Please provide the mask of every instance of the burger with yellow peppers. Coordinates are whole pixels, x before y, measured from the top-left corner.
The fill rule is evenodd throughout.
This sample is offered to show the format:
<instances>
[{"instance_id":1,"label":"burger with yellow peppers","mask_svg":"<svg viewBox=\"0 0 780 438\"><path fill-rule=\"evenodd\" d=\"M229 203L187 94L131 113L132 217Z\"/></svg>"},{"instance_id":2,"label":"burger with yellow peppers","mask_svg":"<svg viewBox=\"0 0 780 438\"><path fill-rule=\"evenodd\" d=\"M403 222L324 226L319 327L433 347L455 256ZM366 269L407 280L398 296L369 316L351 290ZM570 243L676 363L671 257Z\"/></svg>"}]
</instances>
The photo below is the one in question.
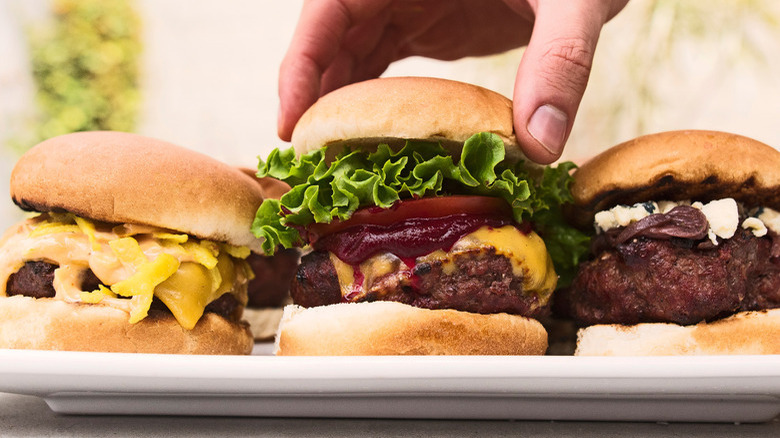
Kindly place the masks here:
<instances>
[{"instance_id":1,"label":"burger with yellow peppers","mask_svg":"<svg viewBox=\"0 0 780 438\"><path fill-rule=\"evenodd\" d=\"M23 155L12 171L10 186L13 200L22 209L36 213L7 231L0 242L0 348L88 351L203 354L248 354L253 347L252 337L241 315L247 300L247 284L253 274L245 260L251 251L260 251L260 241L248 231L255 211L263 199L257 183L239 170L198 153L161 141L132 134L113 132L83 132L48 139Z\"/></svg>"}]
</instances>

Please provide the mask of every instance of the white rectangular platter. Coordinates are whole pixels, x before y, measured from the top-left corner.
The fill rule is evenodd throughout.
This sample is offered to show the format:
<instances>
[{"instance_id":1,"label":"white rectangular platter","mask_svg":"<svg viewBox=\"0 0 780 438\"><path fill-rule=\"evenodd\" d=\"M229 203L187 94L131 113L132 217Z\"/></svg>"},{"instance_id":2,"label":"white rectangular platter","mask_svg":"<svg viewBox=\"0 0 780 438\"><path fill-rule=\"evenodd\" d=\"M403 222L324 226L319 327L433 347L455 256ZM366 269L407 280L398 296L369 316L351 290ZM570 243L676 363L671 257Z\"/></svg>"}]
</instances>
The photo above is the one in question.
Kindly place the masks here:
<instances>
[{"instance_id":1,"label":"white rectangular platter","mask_svg":"<svg viewBox=\"0 0 780 438\"><path fill-rule=\"evenodd\" d=\"M769 421L780 413L780 356L640 357L497 357L284 357L262 356L196 356L0 350L0 392L42 396L53 411L66 414L141 415L190 415L280 417L480 419L753 422Z\"/></svg>"}]
</instances>

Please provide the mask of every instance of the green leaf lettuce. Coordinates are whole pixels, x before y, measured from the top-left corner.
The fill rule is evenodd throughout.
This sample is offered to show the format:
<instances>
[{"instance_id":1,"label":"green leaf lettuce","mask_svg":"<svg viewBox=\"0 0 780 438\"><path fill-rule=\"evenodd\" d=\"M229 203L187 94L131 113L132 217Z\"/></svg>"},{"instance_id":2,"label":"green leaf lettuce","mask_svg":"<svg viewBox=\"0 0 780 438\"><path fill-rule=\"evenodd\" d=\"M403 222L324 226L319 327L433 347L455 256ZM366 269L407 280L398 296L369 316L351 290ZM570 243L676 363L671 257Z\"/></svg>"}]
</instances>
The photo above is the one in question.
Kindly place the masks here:
<instances>
[{"instance_id":1,"label":"green leaf lettuce","mask_svg":"<svg viewBox=\"0 0 780 438\"><path fill-rule=\"evenodd\" d=\"M531 221L544 239L558 272L570 272L587 249L588 237L565 224L560 213L560 205L572 201L570 190L572 162L561 163L557 167L529 168L523 163L509 164L504 162L505 148L501 139L492 133L478 133L465 142L458 163L439 143L411 141L395 153L387 144L380 144L375 152L344 150L329 164L322 149L297 158L292 148L272 151L266 161L260 160L257 175L274 177L291 185L292 189L278 200L265 200L258 211L252 229L255 235L265 239L263 250L272 255L277 246L294 247L304 243L296 227L304 227L314 222L329 223L336 219L347 220L359 208L374 206L388 208L401 199L458 194L482 195L502 198L510 205L516 222Z\"/></svg>"}]
</instances>

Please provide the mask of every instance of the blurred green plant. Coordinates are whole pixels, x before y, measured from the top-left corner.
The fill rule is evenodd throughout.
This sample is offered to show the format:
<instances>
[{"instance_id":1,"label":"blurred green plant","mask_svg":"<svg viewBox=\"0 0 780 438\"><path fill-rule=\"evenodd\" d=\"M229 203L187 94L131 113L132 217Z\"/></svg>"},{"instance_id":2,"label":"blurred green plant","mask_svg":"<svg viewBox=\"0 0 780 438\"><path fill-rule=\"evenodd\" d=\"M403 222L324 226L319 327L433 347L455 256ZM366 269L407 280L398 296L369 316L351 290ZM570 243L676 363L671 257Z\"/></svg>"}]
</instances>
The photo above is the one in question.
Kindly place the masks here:
<instances>
[{"instance_id":1,"label":"blurred green plant","mask_svg":"<svg viewBox=\"0 0 780 438\"><path fill-rule=\"evenodd\" d=\"M140 37L141 22L132 0L52 0L53 21L50 26L30 34L30 52L40 118L33 129L33 138L27 146L57 135L78 131L95 130L134 131L140 100L139 85L139 58L142 48Z\"/></svg>"}]
</instances>

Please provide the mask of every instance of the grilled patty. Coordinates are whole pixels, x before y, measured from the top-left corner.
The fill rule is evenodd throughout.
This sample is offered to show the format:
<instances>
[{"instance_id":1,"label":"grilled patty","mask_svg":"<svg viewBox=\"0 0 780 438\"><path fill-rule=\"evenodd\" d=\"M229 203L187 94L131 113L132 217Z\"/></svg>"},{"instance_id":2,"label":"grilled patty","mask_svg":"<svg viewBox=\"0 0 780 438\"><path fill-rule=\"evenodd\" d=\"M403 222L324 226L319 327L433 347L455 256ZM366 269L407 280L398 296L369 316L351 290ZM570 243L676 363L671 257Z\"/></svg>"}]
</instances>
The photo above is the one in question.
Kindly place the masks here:
<instances>
[{"instance_id":1,"label":"grilled patty","mask_svg":"<svg viewBox=\"0 0 780 438\"><path fill-rule=\"evenodd\" d=\"M658 239L638 237L614 246L604 245L594 259L583 263L567 294L568 309L574 319L585 324L635 324L645 322L668 322L685 325L717 319L740 311L759 310L780 307L780 258L774 257L772 249L774 237L756 237L749 231L739 228L733 238L722 240L715 246L689 239Z\"/></svg>"},{"instance_id":2,"label":"grilled patty","mask_svg":"<svg viewBox=\"0 0 780 438\"><path fill-rule=\"evenodd\" d=\"M20 295L35 298L51 298L55 296L55 291L52 284L55 271L58 265L42 261L28 261L15 273L10 276L6 285L6 292L7 296ZM231 321L236 322L240 320L243 310L232 294L225 294L205 307L205 311L217 314ZM100 282L91 270L86 270L82 278L81 290L90 291L97 289ZM151 309L171 313L164 304L155 297L152 304Z\"/></svg>"},{"instance_id":3,"label":"grilled patty","mask_svg":"<svg viewBox=\"0 0 780 438\"><path fill-rule=\"evenodd\" d=\"M537 316L546 312L548 307L541 305L537 296L524 291L522 277L514 275L510 260L491 249L476 249L461 252L454 256L454 268L443 266L443 262L418 263L410 269L395 271L373 280L367 289L354 296L342 296L338 276L327 251L314 251L302 257L300 266L291 286L291 294L294 302L306 308L343 302L394 301L429 309L451 309L486 314L503 312L527 316Z\"/></svg>"},{"instance_id":4,"label":"grilled patty","mask_svg":"<svg viewBox=\"0 0 780 438\"><path fill-rule=\"evenodd\" d=\"M248 302L247 307L253 308L274 307L282 306L288 300L290 284L296 272L300 257L298 249L283 249L278 251L272 256L265 256L253 253L247 258L255 277L248 283Z\"/></svg>"}]
</instances>

